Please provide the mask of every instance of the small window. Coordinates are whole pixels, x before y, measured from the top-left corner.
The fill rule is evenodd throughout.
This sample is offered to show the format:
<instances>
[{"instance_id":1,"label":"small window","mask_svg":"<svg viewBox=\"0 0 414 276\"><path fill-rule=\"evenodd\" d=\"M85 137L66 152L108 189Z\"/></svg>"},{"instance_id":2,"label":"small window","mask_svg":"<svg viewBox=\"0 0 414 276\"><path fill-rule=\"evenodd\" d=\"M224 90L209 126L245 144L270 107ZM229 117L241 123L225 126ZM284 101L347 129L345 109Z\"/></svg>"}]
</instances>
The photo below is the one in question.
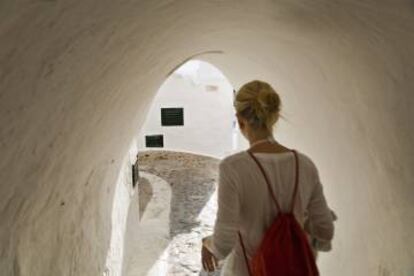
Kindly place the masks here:
<instances>
[{"instance_id":1,"label":"small window","mask_svg":"<svg viewBox=\"0 0 414 276\"><path fill-rule=\"evenodd\" d=\"M146 143L146 147L164 147L164 144L163 135L148 135L146 136L145 137Z\"/></svg>"},{"instance_id":2,"label":"small window","mask_svg":"<svg viewBox=\"0 0 414 276\"><path fill-rule=\"evenodd\" d=\"M184 124L184 113L183 108L161 108L161 122L162 126L183 126Z\"/></svg>"}]
</instances>

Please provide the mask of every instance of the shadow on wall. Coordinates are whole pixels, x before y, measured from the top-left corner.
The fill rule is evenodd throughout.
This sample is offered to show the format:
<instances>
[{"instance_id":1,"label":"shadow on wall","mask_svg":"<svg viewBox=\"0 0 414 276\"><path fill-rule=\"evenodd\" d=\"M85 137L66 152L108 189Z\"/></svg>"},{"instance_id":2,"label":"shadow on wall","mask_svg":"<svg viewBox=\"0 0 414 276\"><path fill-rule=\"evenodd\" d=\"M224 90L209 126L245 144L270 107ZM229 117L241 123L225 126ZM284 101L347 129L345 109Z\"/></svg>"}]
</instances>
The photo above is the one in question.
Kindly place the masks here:
<instances>
[{"instance_id":1,"label":"shadow on wall","mask_svg":"<svg viewBox=\"0 0 414 276\"><path fill-rule=\"evenodd\" d=\"M147 178L141 177L139 180L138 194L139 200L138 199L139 207L139 219L141 220L146 209L148 205L148 204L153 196L153 190L150 182Z\"/></svg>"},{"instance_id":2,"label":"shadow on wall","mask_svg":"<svg viewBox=\"0 0 414 276\"><path fill-rule=\"evenodd\" d=\"M143 215L139 217L140 208L137 196L133 198L129 209L125 236L124 255L123 271L122 275L146 275L156 263L169 243L169 227L168 223L169 217L169 205L171 197L171 192L168 183L154 175L142 172L140 181L153 184L153 195L148 200ZM158 273L158 275L165 275L165 273Z\"/></svg>"}]
</instances>

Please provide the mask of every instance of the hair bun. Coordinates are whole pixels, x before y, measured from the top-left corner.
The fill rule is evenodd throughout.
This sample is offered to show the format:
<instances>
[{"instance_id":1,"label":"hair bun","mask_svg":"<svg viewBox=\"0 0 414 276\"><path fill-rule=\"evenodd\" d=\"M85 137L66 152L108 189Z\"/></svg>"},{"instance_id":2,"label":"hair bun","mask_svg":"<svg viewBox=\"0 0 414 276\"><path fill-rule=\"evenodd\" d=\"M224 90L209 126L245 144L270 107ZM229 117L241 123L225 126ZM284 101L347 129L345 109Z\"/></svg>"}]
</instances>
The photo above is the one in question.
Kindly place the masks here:
<instances>
[{"instance_id":1,"label":"hair bun","mask_svg":"<svg viewBox=\"0 0 414 276\"><path fill-rule=\"evenodd\" d=\"M274 92L266 89L262 89L257 95L256 101L259 103L262 109L268 112L278 112L280 107L280 99L278 95Z\"/></svg>"},{"instance_id":2,"label":"hair bun","mask_svg":"<svg viewBox=\"0 0 414 276\"><path fill-rule=\"evenodd\" d=\"M279 117L280 106L281 104L279 95L276 92L268 83L256 80L243 85L238 92L235 99L235 105L237 112L245 117L250 121L252 125L265 127L270 129L272 125L276 122Z\"/></svg>"}]
</instances>

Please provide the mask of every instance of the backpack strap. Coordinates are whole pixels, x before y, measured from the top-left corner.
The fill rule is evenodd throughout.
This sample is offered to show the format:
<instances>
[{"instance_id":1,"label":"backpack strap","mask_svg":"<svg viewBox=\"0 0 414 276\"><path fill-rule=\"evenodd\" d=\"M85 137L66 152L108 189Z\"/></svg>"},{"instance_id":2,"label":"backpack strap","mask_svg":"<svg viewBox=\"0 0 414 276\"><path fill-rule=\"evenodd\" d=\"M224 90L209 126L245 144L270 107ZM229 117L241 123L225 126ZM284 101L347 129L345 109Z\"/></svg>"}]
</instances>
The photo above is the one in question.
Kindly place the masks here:
<instances>
[{"instance_id":1,"label":"backpack strap","mask_svg":"<svg viewBox=\"0 0 414 276\"><path fill-rule=\"evenodd\" d=\"M269 180L261 164L260 163L250 150L247 151L254 161L255 161L264 177L270 194L272 199L273 200L278 211L279 212L281 212L281 209L279 204L276 198L272 188Z\"/></svg>"},{"instance_id":2,"label":"backpack strap","mask_svg":"<svg viewBox=\"0 0 414 276\"><path fill-rule=\"evenodd\" d=\"M294 153L295 161L295 182L294 191L292 197L290 212L291 213L293 213L296 200L297 196L298 185L299 181L299 166L298 155L296 151L294 150L291 151Z\"/></svg>"},{"instance_id":3,"label":"backpack strap","mask_svg":"<svg viewBox=\"0 0 414 276\"><path fill-rule=\"evenodd\" d=\"M272 188L269 180L261 164L260 163L250 150L247 151L252 158L256 163L258 166L264 177L271 196L276 206L279 213L281 212L281 210L278 202L277 201ZM299 168L298 155L296 151L292 150L294 154L295 160L295 180L294 189L292 197L292 202L291 204L290 213L293 213L294 208L297 195L298 186L299 178ZM247 255L244 243L242 237L241 233L239 230L238 234L241 245L243 252L244 257L246 264L248 270L249 276L253 276L252 272Z\"/></svg>"},{"instance_id":4,"label":"backpack strap","mask_svg":"<svg viewBox=\"0 0 414 276\"><path fill-rule=\"evenodd\" d=\"M250 150L247 151L252 158L258 166L264 177L271 197L275 204L279 213L281 212L281 209L279 204L276 198L272 188L268 177L261 164L260 163ZM298 155L296 151L294 150L290 150L293 152L295 160L295 178L294 189L291 202L291 206L289 210L290 213L293 213L294 208L296 200L298 187L299 177L299 168Z\"/></svg>"}]
</instances>

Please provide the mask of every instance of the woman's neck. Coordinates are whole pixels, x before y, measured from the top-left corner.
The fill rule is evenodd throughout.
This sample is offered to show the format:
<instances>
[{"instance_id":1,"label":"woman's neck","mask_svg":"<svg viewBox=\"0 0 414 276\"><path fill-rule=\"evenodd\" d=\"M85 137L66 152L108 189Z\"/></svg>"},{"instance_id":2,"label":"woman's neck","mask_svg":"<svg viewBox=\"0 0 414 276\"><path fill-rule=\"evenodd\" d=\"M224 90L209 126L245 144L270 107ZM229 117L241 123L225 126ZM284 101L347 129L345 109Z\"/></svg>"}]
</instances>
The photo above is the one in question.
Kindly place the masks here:
<instances>
[{"instance_id":1,"label":"woman's neck","mask_svg":"<svg viewBox=\"0 0 414 276\"><path fill-rule=\"evenodd\" d=\"M267 131L266 132L256 133L250 136L249 137L249 143L251 147L254 144L263 140L269 140L269 138L273 140L274 140L272 133L271 133Z\"/></svg>"}]
</instances>

